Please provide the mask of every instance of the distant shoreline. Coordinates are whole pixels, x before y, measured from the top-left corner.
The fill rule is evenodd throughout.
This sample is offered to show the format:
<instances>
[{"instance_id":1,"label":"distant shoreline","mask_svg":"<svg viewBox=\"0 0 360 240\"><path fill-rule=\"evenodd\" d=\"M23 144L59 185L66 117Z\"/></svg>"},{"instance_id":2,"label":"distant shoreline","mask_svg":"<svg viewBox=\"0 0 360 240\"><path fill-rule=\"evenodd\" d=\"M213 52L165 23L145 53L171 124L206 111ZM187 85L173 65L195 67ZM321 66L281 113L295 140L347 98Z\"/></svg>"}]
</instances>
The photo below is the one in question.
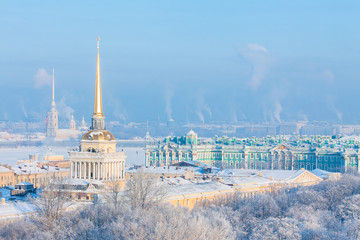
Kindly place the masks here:
<instances>
[{"instance_id":1,"label":"distant shoreline","mask_svg":"<svg viewBox=\"0 0 360 240\"><path fill-rule=\"evenodd\" d=\"M49 146L57 146L70 147L74 147L79 145L80 139L79 140L63 141L57 141L49 143L48 143L41 141L0 141L0 148L9 148L28 147L39 147L48 145ZM145 141L143 140L117 140L117 146L120 147L145 147Z\"/></svg>"}]
</instances>

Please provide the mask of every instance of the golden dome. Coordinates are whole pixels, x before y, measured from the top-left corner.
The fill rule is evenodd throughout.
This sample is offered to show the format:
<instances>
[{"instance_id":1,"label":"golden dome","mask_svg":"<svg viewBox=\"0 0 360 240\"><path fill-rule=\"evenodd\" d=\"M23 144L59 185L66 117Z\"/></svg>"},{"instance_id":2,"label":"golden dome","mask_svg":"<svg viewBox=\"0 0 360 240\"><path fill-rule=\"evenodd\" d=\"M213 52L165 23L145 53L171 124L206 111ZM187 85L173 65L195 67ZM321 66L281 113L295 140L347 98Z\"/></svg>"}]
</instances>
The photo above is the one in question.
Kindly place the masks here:
<instances>
[{"instance_id":1,"label":"golden dome","mask_svg":"<svg viewBox=\"0 0 360 240\"><path fill-rule=\"evenodd\" d=\"M114 138L113 134L106 130L90 130L82 136L82 140L102 140L102 141L106 140L111 141L111 140L115 140L115 136Z\"/></svg>"}]
</instances>

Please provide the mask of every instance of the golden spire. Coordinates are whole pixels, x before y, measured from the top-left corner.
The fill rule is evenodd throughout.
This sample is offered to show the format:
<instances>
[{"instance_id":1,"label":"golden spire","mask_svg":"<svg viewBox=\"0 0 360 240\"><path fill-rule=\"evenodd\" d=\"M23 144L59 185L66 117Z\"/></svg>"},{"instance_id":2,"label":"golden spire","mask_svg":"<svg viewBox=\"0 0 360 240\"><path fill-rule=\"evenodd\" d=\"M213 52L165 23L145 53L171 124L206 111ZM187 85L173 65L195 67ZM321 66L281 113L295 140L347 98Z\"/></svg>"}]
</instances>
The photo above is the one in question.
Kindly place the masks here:
<instances>
[{"instance_id":1,"label":"golden spire","mask_svg":"<svg viewBox=\"0 0 360 240\"><path fill-rule=\"evenodd\" d=\"M52 89L52 106L55 107L55 97L54 82L54 67L53 69L53 74Z\"/></svg>"},{"instance_id":2,"label":"golden spire","mask_svg":"<svg viewBox=\"0 0 360 240\"><path fill-rule=\"evenodd\" d=\"M103 117L102 105L101 86L100 68L99 49L99 45L100 37L97 37L97 64L96 77L95 96L94 107L94 111L93 116L98 116Z\"/></svg>"}]
</instances>

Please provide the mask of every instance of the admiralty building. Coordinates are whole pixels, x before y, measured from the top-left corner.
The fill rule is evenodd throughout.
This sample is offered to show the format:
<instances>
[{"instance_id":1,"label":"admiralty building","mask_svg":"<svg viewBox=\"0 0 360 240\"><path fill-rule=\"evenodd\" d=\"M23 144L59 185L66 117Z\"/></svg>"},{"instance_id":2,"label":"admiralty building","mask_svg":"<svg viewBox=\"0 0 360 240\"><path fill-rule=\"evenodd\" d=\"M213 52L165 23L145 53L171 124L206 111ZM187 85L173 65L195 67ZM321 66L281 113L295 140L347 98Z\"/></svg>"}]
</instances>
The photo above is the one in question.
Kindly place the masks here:
<instances>
[{"instance_id":1,"label":"admiralty building","mask_svg":"<svg viewBox=\"0 0 360 240\"><path fill-rule=\"evenodd\" d=\"M293 170L303 169L310 170L318 169L335 172L359 172L359 143L352 140L343 140L336 137L313 136L309 137L297 137L295 140L285 136L269 137L260 139L252 138L241 139L224 137L211 139L199 139L196 133L192 130L183 137L168 137L160 142L148 142L146 145L146 155L145 153L146 166L164 166L173 164L182 161L196 161L220 168L259 169L270 169Z\"/></svg>"}]
</instances>

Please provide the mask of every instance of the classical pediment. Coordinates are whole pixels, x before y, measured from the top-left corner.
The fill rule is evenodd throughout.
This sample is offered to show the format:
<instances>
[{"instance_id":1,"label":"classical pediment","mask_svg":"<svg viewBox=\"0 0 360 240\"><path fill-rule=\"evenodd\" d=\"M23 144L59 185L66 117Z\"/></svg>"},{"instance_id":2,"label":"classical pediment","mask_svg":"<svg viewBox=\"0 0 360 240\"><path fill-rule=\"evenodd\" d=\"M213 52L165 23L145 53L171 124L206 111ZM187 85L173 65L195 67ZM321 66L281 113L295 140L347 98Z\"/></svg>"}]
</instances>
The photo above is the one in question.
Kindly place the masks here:
<instances>
[{"instance_id":1,"label":"classical pediment","mask_svg":"<svg viewBox=\"0 0 360 240\"><path fill-rule=\"evenodd\" d=\"M273 150L290 150L290 148L283 144L281 144L272 149Z\"/></svg>"},{"instance_id":2,"label":"classical pediment","mask_svg":"<svg viewBox=\"0 0 360 240\"><path fill-rule=\"evenodd\" d=\"M322 181L322 179L314 174L308 171L304 171L301 175L297 177L293 180L292 179L292 183L299 183L299 184L307 182L317 182Z\"/></svg>"}]
</instances>

